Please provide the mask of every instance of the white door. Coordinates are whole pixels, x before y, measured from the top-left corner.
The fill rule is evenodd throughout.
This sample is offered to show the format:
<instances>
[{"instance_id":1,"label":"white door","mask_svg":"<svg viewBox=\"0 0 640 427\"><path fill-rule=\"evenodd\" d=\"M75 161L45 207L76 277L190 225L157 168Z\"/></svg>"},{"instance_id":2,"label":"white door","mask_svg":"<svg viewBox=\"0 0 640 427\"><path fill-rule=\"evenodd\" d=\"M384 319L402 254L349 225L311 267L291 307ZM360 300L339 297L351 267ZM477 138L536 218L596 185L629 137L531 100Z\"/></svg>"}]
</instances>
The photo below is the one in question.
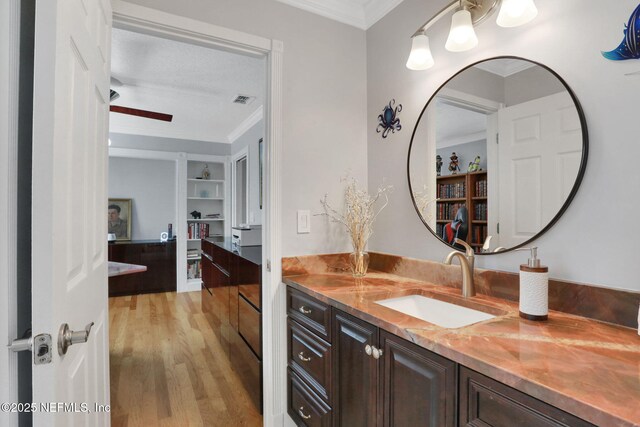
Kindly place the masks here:
<instances>
[{"instance_id":1,"label":"white door","mask_svg":"<svg viewBox=\"0 0 640 427\"><path fill-rule=\"evenodd\" d=\"M579 169L582 153L582 137L579 115L571 97L568 93L563 92L499 110L499 190L500 198L499 202L500 246L511 247L522 243L533 237L552 220L567 198L574 184Z\"/></svg>"},{"instance_id":2,"label":"white door","mask_svg":"<svg viewBox=\"0 0 640 427\"><path fill-rule=\"evenodd\" d=\"M69 406L59 406L56 413L35 412L34 417L35 426L96 426L109 425L109 413L83 412L109 403L106 211L107 203L107 165L111 16L111 6L109 0L38 0L36 4L34 75L33 160L33 250L32 323L34 334L49 334L53 337L52 363L33 366L33 402L60 402ZM57 345L59 327L67 322L72 330L81 331L91 322L95 322L86 343L72 345L64 356L59 355Z\"/></svg>"}]
</instances>

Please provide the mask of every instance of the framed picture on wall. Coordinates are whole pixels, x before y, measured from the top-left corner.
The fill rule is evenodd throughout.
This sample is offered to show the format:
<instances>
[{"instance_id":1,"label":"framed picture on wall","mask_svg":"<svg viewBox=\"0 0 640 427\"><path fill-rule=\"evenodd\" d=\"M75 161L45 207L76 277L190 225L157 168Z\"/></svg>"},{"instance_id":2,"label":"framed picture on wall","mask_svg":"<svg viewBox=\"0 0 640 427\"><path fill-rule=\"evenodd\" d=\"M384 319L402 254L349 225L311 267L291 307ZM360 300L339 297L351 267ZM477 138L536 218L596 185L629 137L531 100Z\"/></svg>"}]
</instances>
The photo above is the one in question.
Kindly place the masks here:
<instances>
[{"instance_id":1,"label":"framed picture on wall","mask_svg":"<svg viewBox=\"0 0 640 427\"><path fill-rule=\"evenodd\" d=\"M114 233L116 236L116 240L125 240L123 241L131 240L132 205L132 199L109 199L108 206L108 233Z\"/></svg>"}]
</instances>

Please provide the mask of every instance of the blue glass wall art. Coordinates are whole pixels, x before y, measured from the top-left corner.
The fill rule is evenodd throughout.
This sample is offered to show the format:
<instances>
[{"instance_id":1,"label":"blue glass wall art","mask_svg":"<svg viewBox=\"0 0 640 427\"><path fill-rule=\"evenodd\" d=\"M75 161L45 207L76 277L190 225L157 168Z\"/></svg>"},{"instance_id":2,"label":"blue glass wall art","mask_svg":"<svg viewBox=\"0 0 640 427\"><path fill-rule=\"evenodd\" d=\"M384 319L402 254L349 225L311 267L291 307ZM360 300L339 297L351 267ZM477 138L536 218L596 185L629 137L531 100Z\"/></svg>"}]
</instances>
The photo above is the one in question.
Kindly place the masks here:
<instances>
[{"instance_id":1,"label":"blue glass wall art","mask_svg":"<svg viewBox=\"0 0 640 427\"><path fill-rule=\"evenodd\" d=\"M402 129L398 115L402 111L402 107L401 103L395 106L395 99L392 99L384 108L382 113L378 117L378 121L379 123L376 129L376 133L382 133L382 138L387 138L389 132L394 133Z\"/></svg>"},{"instance_id":2,"label":"blue glass wall art","mask_svg":"<svg viewBox=\"0 0 640 427\"><path fill-rule=\"evenodd\" d=\"M632 14L627 25L625 27L624 34L624 38L620 45L614 50L607 52L602 52L602 55L607 59L616 61L632 59L640 59L640 6L639 4Z\"/></svg>"}]
</instances>

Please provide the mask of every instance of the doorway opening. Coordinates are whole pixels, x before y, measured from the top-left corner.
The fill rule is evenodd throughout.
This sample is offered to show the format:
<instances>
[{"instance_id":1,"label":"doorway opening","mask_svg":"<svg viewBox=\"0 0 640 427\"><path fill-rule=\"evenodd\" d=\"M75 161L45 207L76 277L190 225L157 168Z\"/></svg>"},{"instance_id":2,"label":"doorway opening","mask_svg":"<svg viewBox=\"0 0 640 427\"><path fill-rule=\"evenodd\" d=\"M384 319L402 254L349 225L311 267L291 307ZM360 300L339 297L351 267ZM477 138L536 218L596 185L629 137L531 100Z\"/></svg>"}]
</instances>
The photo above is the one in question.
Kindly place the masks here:
<instances>
[{"instance_id":1,"label":"doorway opening","mask_svg":"<svg viewBox=\"0 0 640 427\"><path fill-rule=\"evenodd\" d=\"M111 413L114 426L139 419L144 424L262 425L262 282L262 225L265 215L259 202L262 165L258 161L259 142L265 135L267 65L265 57L228 51L122 28L113 28L110 130L109 187L110 230L109 261L132 265L140 272L109 278ZM254 235L233 241L232 225Z\"/></svg>"}]
</instances>

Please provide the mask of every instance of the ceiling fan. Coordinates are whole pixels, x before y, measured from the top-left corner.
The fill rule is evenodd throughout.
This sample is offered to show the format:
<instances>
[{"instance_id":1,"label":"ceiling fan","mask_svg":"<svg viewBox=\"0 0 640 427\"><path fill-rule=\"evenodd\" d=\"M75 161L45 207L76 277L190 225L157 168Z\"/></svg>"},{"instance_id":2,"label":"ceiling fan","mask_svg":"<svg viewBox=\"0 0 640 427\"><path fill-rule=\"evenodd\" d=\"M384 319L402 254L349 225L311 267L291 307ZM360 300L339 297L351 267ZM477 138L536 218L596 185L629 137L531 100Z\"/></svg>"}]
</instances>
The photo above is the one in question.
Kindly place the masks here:
<instances>
[{"instance_id":1,"label":"ceiling fan","mask_svg":"<svg viewBox=\"0 0 640 427\"><path fill-rule=\"evenodd\" d=\"M172 122L173 115L145 110L128 107L110 105L110 111L112 112L129 115L168 122ZM115 89L110 89L110 102L112 102L120 97L120 95ZM111 82L112 86L119 87L124 85L117 79L111 76Z\"/></svg>"}]
</instances>

